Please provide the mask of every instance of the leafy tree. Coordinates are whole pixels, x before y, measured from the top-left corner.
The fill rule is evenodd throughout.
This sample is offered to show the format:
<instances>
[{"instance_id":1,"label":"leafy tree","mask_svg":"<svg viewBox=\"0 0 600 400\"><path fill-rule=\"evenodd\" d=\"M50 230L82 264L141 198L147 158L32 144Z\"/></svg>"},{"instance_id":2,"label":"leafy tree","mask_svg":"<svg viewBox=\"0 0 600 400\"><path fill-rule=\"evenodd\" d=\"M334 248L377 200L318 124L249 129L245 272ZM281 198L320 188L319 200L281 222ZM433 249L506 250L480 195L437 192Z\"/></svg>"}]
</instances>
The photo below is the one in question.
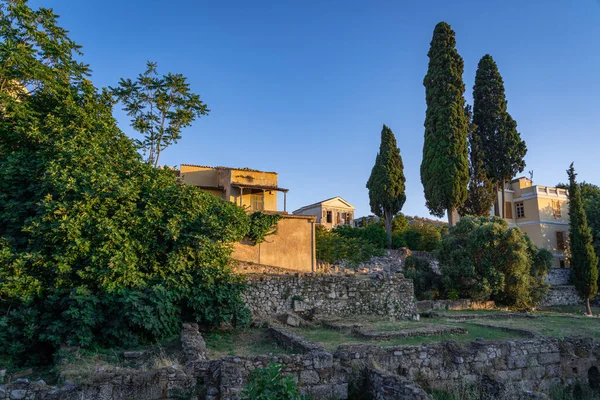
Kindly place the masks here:
<instances>
[{"instance_id":1,"label":"leafy tree","mask_svg":"<svg viewBox=\"0 0 600 400\"><path fill-rule=\"evenodd\" d=\"M415 295L418 300L425 300L438 298L442 289L441 278L439 274L434 272L430 261L424 258L414 256L410 256L406 258L404 266L404 275L409 279L413 280Z\"/></svg>"},{"instance_id":2,"label":"leafy tree","mask_svg":"<svg viewBox=\"0 0 600 400\"><path fill-rule=\"evenodd\" d=\"M567 172L569 177L569 218L570 262L572 270L574 284L580 297L586 301L587 314L592 315L592 312L589 301L597 295L598 291L598 258L592 246L592 235L587 223L587 218L584 210L580 188L575 181L576 175L572 162Z\"/></svg>"},{"instance_id":3,"label":"leafy tree","mask_svg":"<svg viewBox=\"0 0 600 400\"><path fill-rule=\"evenodd\" d=\"M382 249L386 247L387 241L387 236L385 230L378 224L373 224L362 228L355 228L345 225L341 225L335 228L333 231L343 237L364 239L376 247Z\"/></svg>"},{"instance_id":4,"label":"leafy tree","mask_svg":"<svg viewBox=\"0 0 600 400\"><path fill-rule=\"evenodd\" d=\"M473 123L475 127L473 134L478 144L478 148L483 156L482 161L488 178L501 188L502 196L502 205L496 208L496 214L505 218L505 197L506 181L512 179L517 173L522 172L525 166L524 158L527 151L525 143L517 130L517 124L507 111L507 104L503 80L493 58L487 53L479 62L473 90Z\"/></svg>"},{"instance_id":5,"label":"leafy tree","mask_svg":"<svg viewBox=\"0 0 600 400\"><path fill-rule=\"evenodd\" d=\"M436 250L439 246L441 238L440 229L430 224L424 223L417 223L409 226L407 230L398 235L409 249L415 251L428 251L430 252Z\"/></svg>"},{"instance_id":6,"label":"leafy tree","mask_svg":"<svg viewBox=\"0 0 600 400\"><path fill-rule=\"evenodd\" d=\"M489 218L477 218L466 216L442 239L438 253L445 291L449 293L457 293L460 297L478 300L493 300L500 304L522 309L534 307L541 301L547 292L548 286L544 280L552 261L552 254L544 249L538 249L524 232L517 228L510 228L505 220L497 217Z\"/></svg>"},{"instance_id":7,"label":"leafy tree","mask_svg":"<svg viewBox=\"0 0 600 400\"><path fill-rule=\"evenodd\" d=\"M119 130L112 115L113 100L107 91L100 92L86 79L89 69L73 59L80 49L56 23L58 17L49 9L31 10L24 1L16 0L0 5L0 101L0 267L0 354L12 357L17 363L50 361L53 350L64 344L87 347L98 345L132 346L171 336L179 330L182 321L194 321L210 327L221 323L246 324L250 316L240 295L245 283L229 269L231 246L250 232L250 219L241 208L189 186L179 185L172 171L155 169L143 162L131 140Z\"/></svg>"},{"instance_id":8,"label":"leafy tree","mask_svg":"<svg viewBox=\"0 0 600 400\"><path fill-rule=\"evenodd\" d=\"M336 263L342 261L347 261L351 266L356 266L363 262L369 261L374 256L383 256L383 246L379 247L363 237L362 233L358 235L351 235L349 230L365 230L368 228L352 228L348 227L344 228L340 227L330 231L318 225L315 232L316 238L316 257L318 261L329 263ZM385 242L385 232L375 225L371 225L380 231L384 236L384 244Z\"/></svg>"},{"instance_id":9,"label":"leafy tree","mask_svg":"<svg viewBox=\"0 0 600 400\"><path fill-rule=\"evenodd\" d=\"M301 395L298 390L297 385L291 376L282 374L282 366L271 362L267 367L255 369L249 376L249 381L244 387L242 394L242 399L253 400L309 400L308 396Z\"/></svg>"},{"instance_id":10,"label":"leafy tree","mask_svg":"<svg viewBox=\"0 0 600 400\"><path fill-rule=\"evenodd\" d=\"M468 193L466 201L459 209L461 215L483 216L488 216L495 201L497 199L496 186L487 176L483 156L481 140L477 133L477 126L470 122L469 127L469 177ZM466 105L465 112L469 122L473 116L469 105Z\"/></svg>"},{"instance_id":11,"label":"leafy tree","mask_svg":"<svg viewBox=\"0 0 600 400\"><path fill-rule=\"evenodd\" d=\"M181 74L175 74L169 73L162 77L158 76L156 63L148 61L146 71L138 76L135 82L130 79L121 79L117 88L111 88L112 92L117 99L123 103L123 108L131 118L132 127L144 136L143 140L135 141L147 156L147 162L152 165L157 166L161 152L180 138L182 129L190 126L195 119L209 113L207 106L200 100L200 96L192 92L186 78Z\"/></svg>"},{"instance_id":12,"label":"leafy tree","mask_svg":"<svg viewBox=\"0 0 600 400\"><path fill-rule=\"evenodd\" d=\"M379 151L369 179L366 186L369 191L369 195L371 211L376 215L384 219L385 227L388 239L388 248L392 248L392 222L395 215L400 212L406 200L405 189L405 180L403 169L403 162L393 132L385 125L383 125L381 136L381 142Z\"/></svg>"},{"instance_id":13,"label":"leafy tree","mask_svg":"<svg viewBox=\"0 0 600 400\"><path fill-rule=\"evenodd\" d=\"M469 179L468 151L467 144L468 122L464 112L465 106L464 94L465 88L462 78L464 63L456 49L455 33L447 23L441 22L436 25L428 54L429 60L428 70L423 82L426 89L426 101L427 107L425 123L425 135L421 168L421 176L427 207L434 216L442 217L447 212L450 226L454 225L453 212L467 199L467 187Z\"/></svg>"}]
</instances>

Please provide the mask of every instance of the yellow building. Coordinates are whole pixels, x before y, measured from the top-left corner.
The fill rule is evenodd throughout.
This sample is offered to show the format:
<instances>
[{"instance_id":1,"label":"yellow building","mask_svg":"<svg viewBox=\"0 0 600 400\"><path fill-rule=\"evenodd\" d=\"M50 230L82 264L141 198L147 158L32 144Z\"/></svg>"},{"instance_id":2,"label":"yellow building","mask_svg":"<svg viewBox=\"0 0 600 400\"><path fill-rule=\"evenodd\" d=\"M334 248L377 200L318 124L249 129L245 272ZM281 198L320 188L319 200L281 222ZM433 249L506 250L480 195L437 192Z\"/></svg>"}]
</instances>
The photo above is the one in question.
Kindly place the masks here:
<instances>
[{"instance_id":1,"label":"yellow building","mask_svg":"<svg viewBox=\"0 0 600 400\"><path fill-rule=\"evenodd\" d=\"M538 185L534 185L530 179L522 177L513 180L505 192L505 218L511 226L517 226L528 235L537 246L548 250L554 255L553 268L564 268L568 266L566 253L569 227L568 206L568 191L564 189ZM502 203L501 191L498 191L498 204Z\"/></svg>"},{"instance_id":2,"label":"yellow building","mask_svg":"<svg viewBox=\"0 0 600 400\"><path fill-rule=\"evenodd\" d=\"M284 202L283 211L286 212L287 189L278 187L278 174L274 172L267 172L244 168L213 167L185 164L180 164L180 170L181 178L184 183L196 186L214 195L235 203L241 207L253 211L277 211L278 192L284 192Z\"/></svg>"},{"instance_id":3,"label":"yellow building","mask_svg":"<svg viewBox=\"0 0 600 400\"><path fill-rule=\"evenodd\" d=\"M237 260L262 266L273 267L289 270L305 272L315 272L316 268L315 233L315 217L290 215L286 211L287 194L288 189L278 187L278 174L274 172L268 172L245 168L212 167L186 164L180 164L180 178L183 183L196 186L203 190L223 199L234 203L243 208L248 212L260 211L270 213L279 213L282 217L278 223L276 235L268 236L264 242L256 245L245 241L235 244L232 257ZM283 211L278 211L278 192L283 192Z\"/></svg>"}]
</instances>

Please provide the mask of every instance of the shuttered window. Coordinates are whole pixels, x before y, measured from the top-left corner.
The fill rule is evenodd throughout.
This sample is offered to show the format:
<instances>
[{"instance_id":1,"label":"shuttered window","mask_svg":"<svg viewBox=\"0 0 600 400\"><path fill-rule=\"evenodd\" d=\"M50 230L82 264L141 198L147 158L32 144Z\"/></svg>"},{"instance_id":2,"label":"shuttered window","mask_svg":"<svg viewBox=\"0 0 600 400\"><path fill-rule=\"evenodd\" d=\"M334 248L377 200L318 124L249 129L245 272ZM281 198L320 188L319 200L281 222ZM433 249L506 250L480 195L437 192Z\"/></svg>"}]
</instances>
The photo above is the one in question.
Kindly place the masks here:
<instances>
[{"instance_id":1,"label":"shuttered window","mask_svg":"<svg viewBox=\"0 0 600 400\"><path fill-rule=\"evenodd\" d=\"M566 245L564 232L556 232L557 244L557 248L562 250L566 249Z\"/></svg>"},{"instance_id":2,"label":"shuttered window","mask_svg":"<svg viewBox=\"0 0 600 400\"><path fill-rule=\"evenodd\" d=\"M510 219L514 218L513 217L512 210L512 203L510 202L505 202L505 218Z\"/></svg>"}]
</instances>

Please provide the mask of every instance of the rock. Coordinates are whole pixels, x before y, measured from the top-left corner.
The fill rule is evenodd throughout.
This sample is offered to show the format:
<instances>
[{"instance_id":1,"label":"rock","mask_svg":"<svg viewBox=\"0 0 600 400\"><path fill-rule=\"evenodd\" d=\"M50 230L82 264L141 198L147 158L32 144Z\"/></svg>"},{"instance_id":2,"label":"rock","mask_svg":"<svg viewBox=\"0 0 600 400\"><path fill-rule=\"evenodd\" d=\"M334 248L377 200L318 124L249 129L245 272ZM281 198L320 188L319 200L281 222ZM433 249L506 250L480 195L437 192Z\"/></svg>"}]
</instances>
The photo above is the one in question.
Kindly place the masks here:
<instances>
[{"instance_id":1,"label":"rock","mask_svg":"<svg viewBox=\"0 0 600 400\"><path fill-rule=\"evenodd\" d=\"M301 318L295 315L291 314L287 314L286 323L287 324L294 327L299 327L301 324Z\"/></svg>"},{"instance_id":2,"label":"rock","mask_svg":"<svg viewBox=\"0 0 600 400\"><path fill-rule=\"evenodd\" d=\"M206 360L206 344L201 334L200 334L198 325L194 323L184 323L182 326L182 330L180 336L181 346L185 357L186 363L197 361Z\"/></svg>"},{"instance_id":3,"label":"rock","mask_svg":"<svg viewBox=\"0 0 600 400\"><path fill-rule=\"evenodd\" d=\"M25 398L27 394L27 392L26 390L18 389L16 390L12 390L10 394L10 399L13 400L20 400Z\"/></svg>"}]
</instances>

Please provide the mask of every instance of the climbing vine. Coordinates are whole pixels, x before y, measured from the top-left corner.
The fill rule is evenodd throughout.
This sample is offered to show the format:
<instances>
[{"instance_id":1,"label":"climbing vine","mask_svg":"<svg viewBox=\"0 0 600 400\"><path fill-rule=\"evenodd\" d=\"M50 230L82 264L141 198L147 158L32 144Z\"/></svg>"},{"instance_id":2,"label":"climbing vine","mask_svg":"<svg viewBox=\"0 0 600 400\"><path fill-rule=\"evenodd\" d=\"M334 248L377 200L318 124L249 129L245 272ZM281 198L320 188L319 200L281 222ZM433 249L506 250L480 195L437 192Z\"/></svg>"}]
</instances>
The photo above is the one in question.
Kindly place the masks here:
<instances>
[{"instance_id":1,"label":"climbing vine","mask_svg":"<svg viewBox=\"0 0 600 400\"><path fill-rule=\"evenodd\" d=\"M250 215L250 229L247 237L255 244L263 243L266 237L277 233L277 223L283 217L278 214L267 214L260 212L255 212Z\"/></svg>"}]
</instances>

